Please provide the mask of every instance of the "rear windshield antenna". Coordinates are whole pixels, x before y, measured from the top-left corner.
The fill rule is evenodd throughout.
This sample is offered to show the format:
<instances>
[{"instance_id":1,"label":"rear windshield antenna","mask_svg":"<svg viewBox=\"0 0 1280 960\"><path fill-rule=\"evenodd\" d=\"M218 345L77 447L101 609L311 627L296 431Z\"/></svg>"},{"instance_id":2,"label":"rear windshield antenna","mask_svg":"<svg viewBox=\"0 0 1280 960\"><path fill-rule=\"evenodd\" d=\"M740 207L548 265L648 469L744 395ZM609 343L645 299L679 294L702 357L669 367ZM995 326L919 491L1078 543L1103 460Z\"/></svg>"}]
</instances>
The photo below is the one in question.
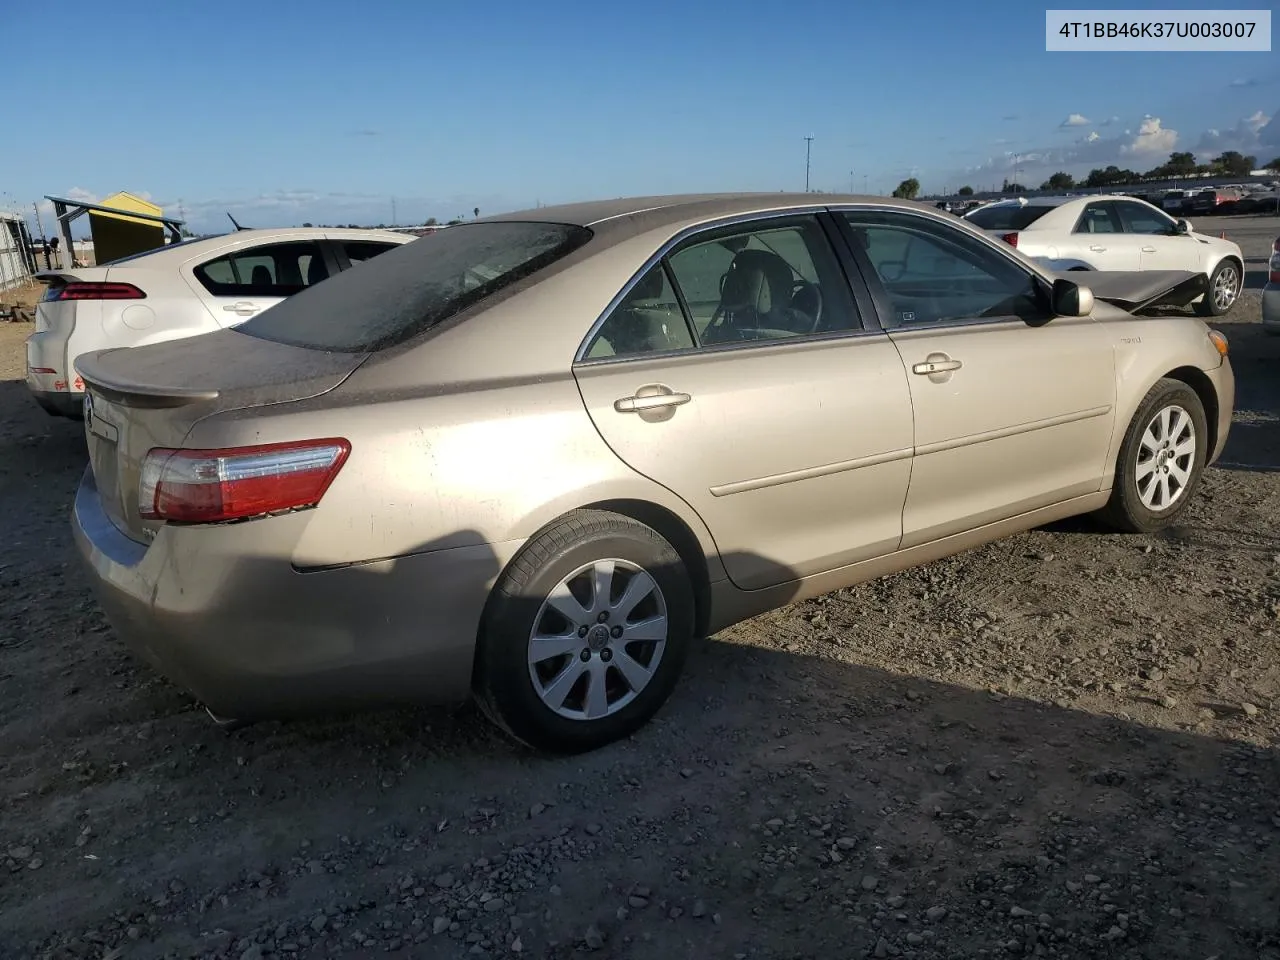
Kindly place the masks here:
<instances>
[{"instance_id":1,"label":"rear windshield antenna","mask_svg":"<svg viewBox=\"0 0 1280 960\"><path fill-rule=\"evenodd\" d=\"M227 215L233 224L236 231L241 231L249 228L247 228L242 226L237 222L232 214L228 210Z\"/></svg>"}]
</instances>

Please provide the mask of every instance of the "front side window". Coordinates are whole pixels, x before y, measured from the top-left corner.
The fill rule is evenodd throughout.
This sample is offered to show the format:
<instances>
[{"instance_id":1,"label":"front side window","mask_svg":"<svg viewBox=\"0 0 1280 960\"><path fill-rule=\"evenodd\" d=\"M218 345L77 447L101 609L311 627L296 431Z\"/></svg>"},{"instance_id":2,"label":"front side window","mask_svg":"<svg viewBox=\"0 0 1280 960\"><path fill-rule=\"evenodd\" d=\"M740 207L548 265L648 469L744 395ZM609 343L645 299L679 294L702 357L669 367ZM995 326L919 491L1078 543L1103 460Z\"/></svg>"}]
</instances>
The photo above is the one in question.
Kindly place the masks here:
<instances>
[{"instance_id":1,"label":"front side window","mask_svg":"<svg viewBox=\"0 0 1280 960\"><path fill-rule=\"evenodd\" d=\"M355 352L384 349L404 341L456 315L504 289L543 270L588 242L593 234L588 228L566 224L526 221L494 221L455 225L402 245L365 263L360 269L341 272L325 284L324 293L314 296L307 290L235 327L238 332L263 339L319 350Z\"/></svg>"},{"instance_id":2,"label":"front side window","mask_svg":"<svg viewBox=\"0 0 1280 960\"><path fill-rule=\"evenodd\" d=\"M854 248L864 254L883 289L891 314L887 319L891 326L917 326L976 320L1038 319L1046 315L1048 307L1044 290L1032 275L1016 263L962 230L909 214L867 211L844 214Z\"/></svg>"},{"instance_id":3,"label":"front side window","mask_svg":"<svg viewBox=\"0 0 1280 960\"><path fill-rule=\"evenodd\" d=\"M1100 202L1087 204L1075 229L1075 233L1100 234L1119 233L1123 232L1123 226L1114 209L1114 204L1110 202Z\"/></svg>"},{"instance_id":4,"label":"front side window","mask_svg":"<svg viewBox=\"0 0 1280 960\"><path fill-rule=\"evenodd\" d=\"M714 231L710 236L692 238L668 257L669 268L689 310L691 323L701 345L812 336L858 330L862 326L847 280L817 218L806 216Z\"/></svg>"},{"instance_id":5,"label":"front side window","mask_svg":"<svg viewBox=\"0 0 1280 960\"><path fill-rule=\"evenodd\" d=\"M1175 233L1175 222L1157 210L1141 203L1117 203L1126 232L1137 234L1154 235L1170 235Z\"/></svg>"},{"instance_id":6,"label":"front side window","mask_svg":"<svg viewBox=\"0 0 1280 960\"><path fill-rule=\"evenodd\" d=\"M289 297L327 278L329 274L319 242L312 241L296 241L242 249L207 262L195 268L195 276L212 295L224 297Z\"/></svg>"}]
</instances>

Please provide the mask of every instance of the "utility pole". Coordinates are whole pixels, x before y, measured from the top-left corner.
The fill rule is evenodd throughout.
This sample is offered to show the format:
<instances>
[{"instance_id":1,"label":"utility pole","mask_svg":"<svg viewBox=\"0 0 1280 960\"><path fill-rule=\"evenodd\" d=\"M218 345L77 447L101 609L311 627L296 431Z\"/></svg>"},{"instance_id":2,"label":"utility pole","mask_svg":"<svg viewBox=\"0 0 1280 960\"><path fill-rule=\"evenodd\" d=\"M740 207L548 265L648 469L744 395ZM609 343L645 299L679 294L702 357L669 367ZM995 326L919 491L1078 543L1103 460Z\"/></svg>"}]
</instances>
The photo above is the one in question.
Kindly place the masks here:
<instances>
[{"instance_id":1,"label":"utility pole","mask_svg":"<svg viewBox=\"0 0 1280 960\"><path fill-rule=\"evenodd\" d=\"M806 142L806 159L805 182L805 193L810 192L810 168L811 144L814 138L811 134L804 138Z\"/></svg>"},{"instance_id":2,"label":"utility pole","mask_svg":"<svg viewBox=\"0 0 1280 960\"><path fill-rule=\"evenodd\" d=\"M396 226L397 224L396 202L394 196L391 199L391 226Z\"/></svg>"},{"instance_id":3,"label":"utility pole","mask_svg":"<svg viewBox=\"0 0 1280 960\"><path fill-rule=\"evenodd\" d=\"M854 171L850 170L850 192L851 194L855 192L855 188Z\"/></svg>"}]
</instances>

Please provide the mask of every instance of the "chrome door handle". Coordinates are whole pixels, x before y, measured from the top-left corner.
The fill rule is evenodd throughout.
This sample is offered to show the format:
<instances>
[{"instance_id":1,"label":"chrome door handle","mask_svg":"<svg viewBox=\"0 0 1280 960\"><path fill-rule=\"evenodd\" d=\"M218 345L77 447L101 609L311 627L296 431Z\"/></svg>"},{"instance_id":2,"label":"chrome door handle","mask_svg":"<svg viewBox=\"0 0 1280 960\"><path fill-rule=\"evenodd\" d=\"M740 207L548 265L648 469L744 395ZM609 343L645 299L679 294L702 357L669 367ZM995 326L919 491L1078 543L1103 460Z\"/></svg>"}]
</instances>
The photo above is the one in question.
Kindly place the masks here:
<instances>
[{"instance_id":1,"label":"chrome door handle","mask_svg":"<svg viewBox=\"0 0 1280 960\"><path fill-rule=\"evenodd\" d=\"M638 413L650 410L679 406L690 402L692 398L689 394L674 392L667 388L649 387L650 393L643 388L636 395L619 399L614 402L614 409L620 413Z\"/></svg>"},{"instance_id":2,"label":"chrome door handle","mask_svg":"<svg viewBox=\"0 0 1280 960\"><path fill-rule=\"evenodd\" d=\"M1107 249L1105 246L1097 245L1092 245L1088 248L1094 252L1103 252Z\"/></svg>"},{"instance_id":3,"label":"chrome door handle","mask_svg":"<svg viewBox=\"0 0 1280 960\"><path fill-rule=\"evenodd\" d=\"M257 312L258 308L250 302L245 301L241 301L234 304L224 305L222 309L227 312L231 312L241 316L251 316Z\"/></svg>"},{"instance_id":4,"label":"chrome door handle","mask_svg":"<svg viewBox=\"0 0 1280 960\"><path fill-rule=\"evenodd\" d=\"M920 375L927 375L956 370L962 368L962 363L957 360L949 359L947 360L928 361L914 364L912 368L912 373Z\"/></svg>"},{"instance_id":5,"label":"chrome door handle","mask_svg":"<svg viewBox=\"0 0 1280 960\"><path fill-rule=\"evenodd\" d=\"M1158 252L1156 248L1152 246L1145 246L1140 249L1144 253L1153 253Z\"/></svg>"}]
</instances>

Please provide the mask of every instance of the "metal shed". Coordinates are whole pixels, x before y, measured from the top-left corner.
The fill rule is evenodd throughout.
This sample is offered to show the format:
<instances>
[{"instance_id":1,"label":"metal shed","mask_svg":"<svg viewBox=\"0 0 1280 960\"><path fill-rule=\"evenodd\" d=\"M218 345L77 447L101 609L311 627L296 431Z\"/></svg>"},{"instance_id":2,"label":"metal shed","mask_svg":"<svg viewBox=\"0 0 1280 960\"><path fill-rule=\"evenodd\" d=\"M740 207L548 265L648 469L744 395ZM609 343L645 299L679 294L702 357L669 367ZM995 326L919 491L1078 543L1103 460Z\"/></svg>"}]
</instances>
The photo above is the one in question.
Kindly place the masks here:
<instances>
[{"instance_id":1,"label":"metal shed","mask_svg":"<svg viewBox=\"0 0 1280 960\"><path fill-rule=\"evenodd\" d=\"M0 211L0 291L7 290L27 281L36 270L28 228L24 220L15 214Z\"/></svg>"}]
</instances>

